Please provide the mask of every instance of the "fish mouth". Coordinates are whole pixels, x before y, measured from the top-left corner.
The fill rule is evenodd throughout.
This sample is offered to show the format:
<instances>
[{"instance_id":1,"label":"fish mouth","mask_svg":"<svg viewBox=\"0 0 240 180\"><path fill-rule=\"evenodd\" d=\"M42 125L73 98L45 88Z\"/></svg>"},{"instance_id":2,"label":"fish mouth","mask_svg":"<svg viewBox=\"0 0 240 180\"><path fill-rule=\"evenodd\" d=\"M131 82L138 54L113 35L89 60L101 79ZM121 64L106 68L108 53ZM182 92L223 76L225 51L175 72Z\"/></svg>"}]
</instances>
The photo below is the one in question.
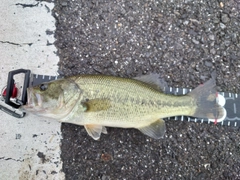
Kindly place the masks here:
<instances>
[{"instance_id":1,"label":"fish mouth","mask_svg":"<svg viewBox=\"0 0 240 180\"><path fill-rule=\"evenodd\" d=\"M24 109L31 110L43 110L43 105L42 96L40 94L36 93L34 93L32 88L28 88L27 91L27 103L24 107Z\"/></svg>"}]
</instances>

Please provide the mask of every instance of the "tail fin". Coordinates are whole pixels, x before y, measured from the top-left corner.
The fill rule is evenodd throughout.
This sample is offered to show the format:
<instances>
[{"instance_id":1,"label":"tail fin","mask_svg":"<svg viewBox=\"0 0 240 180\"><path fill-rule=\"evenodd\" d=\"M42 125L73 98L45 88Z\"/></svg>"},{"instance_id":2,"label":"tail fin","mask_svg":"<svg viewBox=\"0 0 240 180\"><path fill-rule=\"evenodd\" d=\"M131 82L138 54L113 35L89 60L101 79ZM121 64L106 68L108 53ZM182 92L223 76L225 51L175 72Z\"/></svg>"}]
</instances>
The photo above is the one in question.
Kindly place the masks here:
<instances>
[{"instance_id":1,"label":"tail fin","mask_svg":"<svg viewBox=\"0 0 240 180\"><path fill-rule=\"evenodd\" d=\"M200 85L188 94L189 96L193 97L196 102L197 107L195 112L193 115L194 117L203 118L216 119L220 119L226 116L226 112L224 108L217 103L216 99L218 95L216 89L216 72L213 72L212 74L212 78L206 82L202 85Z\"/></svg>"}]
</instances>

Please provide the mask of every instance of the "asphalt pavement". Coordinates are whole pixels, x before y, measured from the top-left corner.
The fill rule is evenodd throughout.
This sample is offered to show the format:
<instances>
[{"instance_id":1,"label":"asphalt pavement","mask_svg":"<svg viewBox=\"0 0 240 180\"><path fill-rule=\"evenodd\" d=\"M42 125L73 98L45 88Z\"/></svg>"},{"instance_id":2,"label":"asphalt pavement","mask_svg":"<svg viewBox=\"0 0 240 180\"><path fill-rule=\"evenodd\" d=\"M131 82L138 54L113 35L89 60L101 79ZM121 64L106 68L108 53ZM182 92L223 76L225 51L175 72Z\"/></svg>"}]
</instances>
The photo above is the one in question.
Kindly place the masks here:
<instances>
[{"instance_id":1,"label":"asphalt pavement","mask_svg":"<svg viewBox=\"0 0 240 180\"><path fill-rule=\"evenodd\" d=\"M216 69L217 75L217 86L219 91L240 93L240 0L207 1L194 0L136 0L132 1L120 0L93 0L89 1L75 0L56 0L53 15L56 19L55 43L60 60L59 65L59 73L66 76L81 74L107 74L124 77L132 77L153 72L160 74L171 87L178 87L193 88L209 79L212 72ZM62 124L61 132L63 136L61 150L62 150L63 170L67 179L75 180L79 179L153 179L240 179L240 135L239 128L225 127L219 125L189 122L171 121L166 121L167 131L165 137L159 140L154 140L133 129L108 128L108 135L102 135L100 140L96 141L89 137L83 127L69 124Z\"/></svg>"}]
</instances>

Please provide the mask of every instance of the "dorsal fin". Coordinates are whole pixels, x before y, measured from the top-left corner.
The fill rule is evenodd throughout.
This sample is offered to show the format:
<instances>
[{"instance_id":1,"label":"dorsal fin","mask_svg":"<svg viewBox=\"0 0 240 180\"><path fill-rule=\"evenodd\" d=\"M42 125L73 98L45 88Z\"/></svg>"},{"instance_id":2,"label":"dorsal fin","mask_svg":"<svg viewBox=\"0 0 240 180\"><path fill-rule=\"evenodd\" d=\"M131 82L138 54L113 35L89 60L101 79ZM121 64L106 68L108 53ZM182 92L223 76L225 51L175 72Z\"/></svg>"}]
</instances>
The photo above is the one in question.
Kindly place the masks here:
<instances>
[{"instance_id":1,"label":"dorsal fin","mask_svg":"<svg viewBox=\"0 0 240 180\"><path fill-rule=\"evenodd\" d=\"M133 78L140 81L141 81L148 84L155 89L160 90L158 91L164 92L166 87L168 87L167 82L166 84L165 80L159 78L159 75L155 73L152 73L148 75L144 75L137 77Z\"/></svg>"}]
</instances>

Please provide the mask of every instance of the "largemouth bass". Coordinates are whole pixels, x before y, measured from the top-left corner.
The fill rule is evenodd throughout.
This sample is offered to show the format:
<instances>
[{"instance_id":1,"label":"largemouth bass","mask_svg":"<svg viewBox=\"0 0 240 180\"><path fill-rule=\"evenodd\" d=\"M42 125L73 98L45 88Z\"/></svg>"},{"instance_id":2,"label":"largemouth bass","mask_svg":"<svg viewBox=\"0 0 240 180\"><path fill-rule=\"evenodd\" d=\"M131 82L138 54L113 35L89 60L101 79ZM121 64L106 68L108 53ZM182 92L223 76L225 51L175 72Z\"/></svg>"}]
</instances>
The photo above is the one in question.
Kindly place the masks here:
<instances>
[{"instance_id":1,"label":"largemouth bass","mask_svg":"<svg viewBox=\"0 0 240 180\"><path fill-rule=\"evenodd\" d=\"M155 139L158 139L164 136L166 129L165 123L162 118L174 116L190 116L202 118L219 119L223 117L226 112L225 109L216 103L215 77L213 77L204 84L199 86L188 94L182 96L168 95L163 93L161 85L157 74L152 74L132 79L103 75L82 75L70 77L42 84L39 86L28 88L28 102L24 109L37 115L55 119L62 122L83 125L90 136L96 140L100 138L101 133L107 133L105 126L125 128L134 128L138 129L143 133Z\"/></svg>"}]
</instances>

